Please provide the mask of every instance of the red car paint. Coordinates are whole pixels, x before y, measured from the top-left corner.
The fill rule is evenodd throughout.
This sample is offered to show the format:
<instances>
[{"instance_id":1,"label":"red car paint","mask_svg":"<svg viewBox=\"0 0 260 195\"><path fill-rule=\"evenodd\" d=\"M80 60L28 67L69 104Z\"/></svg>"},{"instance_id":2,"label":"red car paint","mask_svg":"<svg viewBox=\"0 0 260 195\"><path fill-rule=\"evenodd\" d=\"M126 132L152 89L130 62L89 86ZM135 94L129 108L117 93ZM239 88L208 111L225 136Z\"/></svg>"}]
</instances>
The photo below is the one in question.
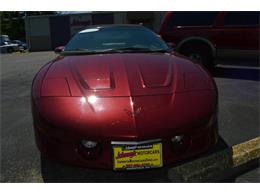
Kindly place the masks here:
<instances>
[{"instance_id":1,"label":"red car paint","mask_svg":"<svg viewBox=\"0 0 260 195\"><path fill-rule=\"evenodd\" d=\"M161 138L163 150L163 164L166 165L178 161L205 151L215 145L217 140L217 90L214 81L202 67L186 59L174 54L164 53L117 53L115 54L104 54L69 56L60 56L43 67L35 77L32 87L32 108L37 145L42 153L51 158L76 165L90 167L113 169L112 146L111 141L142 141ZM93 158L86 158L81 143L81 139L93 140L99 143L100 149ZM183 151L175 151L171 142L172 136L183 134L186 147ZM91 97L95 97L94 102Z\"/></svg>"}]
</instances>

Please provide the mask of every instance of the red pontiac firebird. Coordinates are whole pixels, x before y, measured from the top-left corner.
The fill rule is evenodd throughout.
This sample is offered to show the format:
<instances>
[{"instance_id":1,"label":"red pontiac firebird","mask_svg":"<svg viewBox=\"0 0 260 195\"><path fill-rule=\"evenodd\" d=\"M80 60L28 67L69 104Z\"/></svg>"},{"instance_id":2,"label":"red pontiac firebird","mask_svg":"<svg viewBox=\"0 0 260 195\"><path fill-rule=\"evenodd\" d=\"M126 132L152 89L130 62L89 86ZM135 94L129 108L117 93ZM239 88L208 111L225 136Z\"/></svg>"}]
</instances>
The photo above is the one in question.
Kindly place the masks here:
<instances>
[{"instance_id":1,"label":"red pontiac firebird","mask_svg":"<svg viewBox=\"0 0 260 195\"><path fill-rule=\"evenodd\" d=\"M76 34L65 47L60 47L55 50L61 54L57 58L43 66L35 77L32 86L32 108L35 134L37 145L43 155L67 163L94 168L102 168L118 170L125 170L155 168L161 167L206 151L216 144L218 135L217 130L217 90L214 80L203 67L184 57L176 55L158 35L143 26L137 25L107 25L103 26L92 26Z\"/></svg>"}]
</instances>

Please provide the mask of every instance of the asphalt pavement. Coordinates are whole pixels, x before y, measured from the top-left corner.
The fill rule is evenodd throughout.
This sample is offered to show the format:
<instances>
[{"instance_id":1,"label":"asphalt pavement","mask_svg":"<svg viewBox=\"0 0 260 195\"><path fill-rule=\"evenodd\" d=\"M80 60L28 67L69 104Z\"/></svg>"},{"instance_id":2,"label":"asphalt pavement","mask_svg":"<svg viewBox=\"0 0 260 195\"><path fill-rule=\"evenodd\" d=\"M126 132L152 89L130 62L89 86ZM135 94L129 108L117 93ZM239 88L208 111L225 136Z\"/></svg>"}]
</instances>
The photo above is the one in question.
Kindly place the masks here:
<instances>
[{"instance_id":1,"label":"asphalt pavement","mask_svg":"<svg viewBox=\"0 0 260 195\"><path fill-rule=\"evenodd\" d=\"M40 67L52 59L57 55L52 52L35 52L33 53L17 53L0 55L1 69L1 94L1 129L0 133L1 153L0 151L1 167L0 178L1 182L168 182L167 167L156 170L125 172L114 173L113 171L97 170L88 169L61 164L41 157L39 152L35 144L30 104L30 92L32 79ZM254 138L260 135L259 126L259 78L260 68L255 66L247 65L247 61L237 64L219 64L213 74L216 81L219 93L219 130L221 141L220 148L231 146ZM235 177L231 182L260 182L260 173L259 168L255 168Z\"/></svg>"}]
</instances>

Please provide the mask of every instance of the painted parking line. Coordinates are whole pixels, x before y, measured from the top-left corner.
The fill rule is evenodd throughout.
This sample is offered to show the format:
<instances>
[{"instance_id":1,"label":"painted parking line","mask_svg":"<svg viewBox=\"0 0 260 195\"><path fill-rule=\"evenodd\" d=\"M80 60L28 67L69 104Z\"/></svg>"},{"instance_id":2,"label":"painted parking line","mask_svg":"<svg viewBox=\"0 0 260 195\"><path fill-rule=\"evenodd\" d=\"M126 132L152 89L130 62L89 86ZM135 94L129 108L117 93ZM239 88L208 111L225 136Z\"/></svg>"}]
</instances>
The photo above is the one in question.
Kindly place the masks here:
<instances>
[{"instance_id":1,"label":"painted parking line","mask_svg":"<svg viewBox=\"0 0 260 195\"><path fill-rule=\"evenodd\" d=\"M178 177L180 182L201 182L214 181L214 177L216 178L222 173L226 172L244 165L260 158L260 136L250 140L233 146L229 148L211 155L206 157L201 158L170 169L168 174L171 181L176 181L176 174Z\"/></svg>"}]
</instances>

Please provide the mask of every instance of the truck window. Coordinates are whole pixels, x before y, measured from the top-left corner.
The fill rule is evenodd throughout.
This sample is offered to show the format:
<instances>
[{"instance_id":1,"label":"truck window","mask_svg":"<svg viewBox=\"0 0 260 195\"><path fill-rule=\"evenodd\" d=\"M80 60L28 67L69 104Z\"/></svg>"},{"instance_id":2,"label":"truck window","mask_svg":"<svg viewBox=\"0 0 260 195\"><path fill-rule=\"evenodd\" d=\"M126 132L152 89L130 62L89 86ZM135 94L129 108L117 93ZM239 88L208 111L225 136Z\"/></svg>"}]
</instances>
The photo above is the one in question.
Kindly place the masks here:
<instances>
[{"instance_id":1,"label":"truck window","mask_svg":"<svg viewBox=\"0 0 260 195\"><path fill-rule=\"evenodd\" d=\"M245 11L243 12L239 12L233 11L235 12L228 12L225 17L224 24L227 25L259 25L259 12L249 12Z\"/></svg>"},{"instance_id":2,"label":"truck window","mask_svg":"<svg viewBox=\"0 0 260 195\"><path fill-rule=\"evenodd\" d=\"M202 12L196 11L189 12L177 11L175 13L174 11L169 20L168 26L171 28L181 26L208 26L212 25L215 21L216 17L218 14L218 12L212 11L200 11Z\"/></svg>"}]
</instances>

